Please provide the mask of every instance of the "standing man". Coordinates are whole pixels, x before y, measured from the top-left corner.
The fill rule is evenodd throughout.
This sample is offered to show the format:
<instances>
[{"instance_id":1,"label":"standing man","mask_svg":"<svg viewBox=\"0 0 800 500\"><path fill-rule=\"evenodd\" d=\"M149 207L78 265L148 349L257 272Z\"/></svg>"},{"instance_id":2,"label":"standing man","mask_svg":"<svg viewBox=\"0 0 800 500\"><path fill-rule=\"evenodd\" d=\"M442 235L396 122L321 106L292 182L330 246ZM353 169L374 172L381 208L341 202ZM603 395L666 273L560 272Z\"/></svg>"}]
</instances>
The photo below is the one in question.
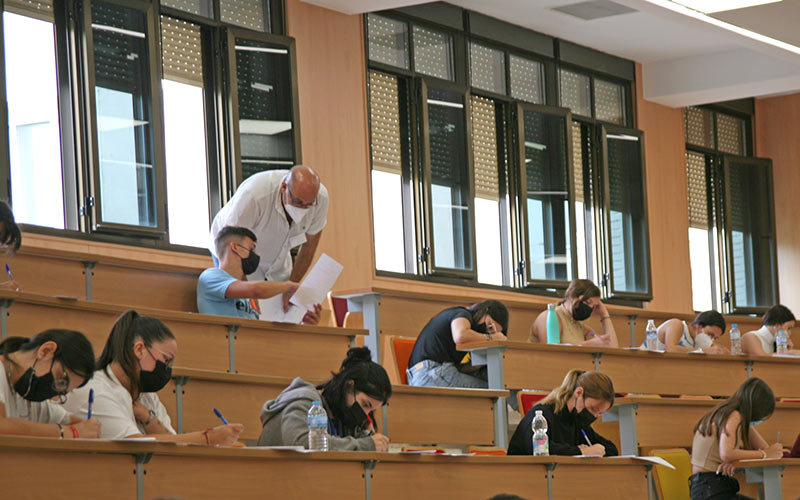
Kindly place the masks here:
<instances>
[{"instance_id":1,"label":"standing man","mask_svg":"<svg viewBox=\"0 0 800 500\"><path fill-rule=\"evenodd\" d=\"M251 176L240 185L231 200L218 212L211 225L209 250L215 258L215 264L219 259L215 245L216 237L224 226L237 226L249 229L256 235L261 259L255 271L248 274L250 280L289 281L300 282L313 260L326 220L328 205L328 194L318 175L310 167L298 165L289 170L276 170L257 173ZM300 246L293 266L290 250Z\"/></svg>"}]
</instances>

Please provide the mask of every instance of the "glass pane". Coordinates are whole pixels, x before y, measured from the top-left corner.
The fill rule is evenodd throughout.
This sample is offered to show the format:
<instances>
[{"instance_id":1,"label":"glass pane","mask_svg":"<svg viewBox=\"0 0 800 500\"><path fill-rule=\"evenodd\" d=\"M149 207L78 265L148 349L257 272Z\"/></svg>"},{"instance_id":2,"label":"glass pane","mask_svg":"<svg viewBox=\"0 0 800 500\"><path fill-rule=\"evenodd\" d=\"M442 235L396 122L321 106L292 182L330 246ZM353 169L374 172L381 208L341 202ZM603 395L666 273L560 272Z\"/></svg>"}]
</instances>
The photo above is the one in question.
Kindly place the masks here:
<instances>
[{"instance_id":1,"label":"glass pane","mask_svg":"<svg viewBox=\"0 0 800 500\"><path fill-rule=\"evenodd\" d=\"M590 77L564 69L560 69L560 105L571 109L572 113L588 117L591 117Z\"/></svg>"},{"instance_id":2,"label":"glass pane","mask_svg":"<svg viewBox=\"0 0 800 500\"><path fill-rule=\"evenodd\" d=\"M92 28L94 47L95 83L100 179L100 207L102 221L115 223L153 227L157 225L155 174L153 166L153 143L151 121L151 96L146 19L144 12L120 6L95 2L92 6Z\"/></svg>"},{"instance_id":3,"label":"glass pane","mask_svg":"<svg viewBox=\"0 0 800 500\"><path fill-rule=\"evenodd\" d=\"M230 24L258 31L270 31L270 26L268 20L269 10L267 0L220 0L220 11L221 21Z\"/></svg>"},{"instance_id":4,"label":"glass pane","mask_svg":"<svg viewBox=\"0 0 800 500\"><path fill-rule=\"evenodd\" d=\"M212 0L161 0L161 4L162 6L176 9L197 15L209 18L213 18L213 11Z\"/></svg>"},{"instance_id":5,"label":"glass pane","mask_svg":"<svg viewBox=\"0 0 800 500\"><path fill-rule=\"evenodd\" d=\"M709 229L708 204L708 182L706 168L706 155L691 151L686 151L686 161L689 209L689 225L690 263L692 279L692 289L693 307L697 312L713 309L713 293L714 289L711 272L713 259L710 252L713 247L709 247Z\"/></svg>"},{"instance_id":6,"label":"glass pane","mask_svg":"<svg viewBox=\"0 0 800 500\"><path fill-rule=\"evenodd\" d=\"M722 152L743 156L746 154L745 149L745 121L735 117L719 113L716 114L717 137L717 149Z\"/></svg>"},{"instance_id":7,"label":"glass pane","mask_svg":"<svg viewBox=\"0 0 800 500\"><path fill-rule=\"evenodd\" d=\"M162 47L165 79L161 81L164 104L164 121L169 239L169 243L200 247L207 246L209 221L208 181L202 62L201 58L202 46L200 27L194 24L162 16Z\"/></svg>"},{"instance_id":8,"label":"glass pane","mask_svg":"<svg viewBox=\"0 0 800 500\"><path fill-rule=\"evenodd\" d=\"M577 270L576 278L587 279L599 281L594 274L593 250L595 210L593 201L593 170L592 153L594 149L592 142L592 134L588 125L582 125L574 120L571 125L572 129L572 172L574 183L574 193L576 234Z\"/></svg>"},{"instance_id":9,"label":"glass pane","mask_svg":"<svg viewBox=\"0 0 800 500\"><path fill-rule=\"evenodd\" d=\"M772 282L772 276L774 248L774 237L771 232L773 201L770 196L769 175L766 167L746 162L729 161L729 181L730 198L728 202L731 230L730 236L733 253L733 285L735 297L735 307L771 307L776 301L774 291L777 284Z\"/></svg>"},{"instance_id":10,"label":"glass pane","mask_svg":"<svg viewBox=\"0 0 800 500\"><path fill-rule=\"evenodd\" d=\"M474 268L472 255L471 206L466 148L466 133L463 95L435 89L428 89L427 101L429 118L428 128L429 134L433 247L435 267L465 270L470 270Z\"/></svg>"},{"instance_id":11,"label":"glass pane","mask_svg":"<svg viewBox=\"0 0 800 500\"><path fill-rule=\"evenodd\" d=\"M512 55L510 57L510 92L512 97L521 100L536 104L544 104L544 66L539 62Z\"/></svg>"},{"instance_id":12,"label":"glass pane","mask_svg":"<svg viewBox=\"0 0 800 500\"><path fill-rule=\"evenodd\" d=\"M414 65L417 72L452 81L454 77L452 39L450 35L414 25L413 29L414 43Z\"/></svg>"},{"instance_id":13,"label":"glass pane","mask_svg":"<svg viewBox=\"0 0 800 500\"><path fill-rule=\"evenodd\" d=\"M288 168L294 164L294 141L292 117L293 98L291 93L289 56L286 48L272 46L262 42L236 38L236 55L237 81L242 180L257 172L268 170Z\"/></svg>"},{"instance_id":14,"label":"glass pane","mask_svg":"<svg viewBox=\"0 0 800 500\"><path fill-rule=\"evenodd\" d=\"M607 134L608 163L608 180L610 193L609 238L611 254L613 292L633 292L644 293L648 292L647 271L649 264L646 242L647 221L644 215L645 208L643 195L644 189L640 139L634 135L616 134Z\"/></svg>"},{"instance_id":15,"label":"glass pane","mask_svg":"<svg viewBox=\"0 0 800 500\"><path fill-rule=\"evenodd\" d=\"M16 222L64 229L64 202L62 186L62 173L54 33L54 27L52 23L5 12L3 16L4 30L6 83L8 111L11 195Z\"/></svg>"},{"instance_id":16,"label":"glass pane","mask_svg":"<svg viewBox=\"0 0 800 500\"><path fill-rule=\"evenodd\" d=\"M503 51L472 42L470 45L470 80L472 86L478 88L500 94L506 94L505 55Z\"/></svg>"},{"instance_id":17,"label":"glass pane","mask_svg":"<svg viewBox=\"0 0 800 500\"><path fill-rule=\"evenodd\" d=\"M499 285L503 285L502 260L502 237L500 225L500 185L498 149L498 121L495 104L493 100L475 96L471 96L472 142L474 171L476 250L479 282Z\"/></svg>"},{"instance_id":18,"label":"glass pane","mask_svg":"<svg viewBox=\"0 0 800 500\"><path fill-rule=\"evenodd\" d=\"M368 14L368 44L369 60L409 70L409 52L408 29L407 24L402 21L398 21L374 14Z\"/></svg>"},{"instance_id":19,"label":"glass pane","mask_svg":"<svg viewBox=\"0 0 800 500\"><path fill-rule=\"evenodd\" d=\"M715 147L713 123L713 117L711 111L693 107L689 107L685 109L685 134L687 143L712 149Z\"/></svg>"},{"instance_id":20,"label":"glass pane","mask_svg":"<svg viewBox=\"0 0 800 500\"><path fill-rule=\"evenodd\" d=\"M528 251L528 267L531 280L569 281L573 278L568 181L569 169L567 151L566 117L525 110L523 114L524 127L525 175Z\"/></svg>"},{"instance_id":21,"label":"glass pane","mask_svg":"<svg viewBox=\"0 0 800 500\"><path fill-rule=\"evenodd\" d=\"M625 97L624 88L622 85L594 78L594 82L595 116L597 119L621 125L625 124Z\"/></svg>"}]
</instances>

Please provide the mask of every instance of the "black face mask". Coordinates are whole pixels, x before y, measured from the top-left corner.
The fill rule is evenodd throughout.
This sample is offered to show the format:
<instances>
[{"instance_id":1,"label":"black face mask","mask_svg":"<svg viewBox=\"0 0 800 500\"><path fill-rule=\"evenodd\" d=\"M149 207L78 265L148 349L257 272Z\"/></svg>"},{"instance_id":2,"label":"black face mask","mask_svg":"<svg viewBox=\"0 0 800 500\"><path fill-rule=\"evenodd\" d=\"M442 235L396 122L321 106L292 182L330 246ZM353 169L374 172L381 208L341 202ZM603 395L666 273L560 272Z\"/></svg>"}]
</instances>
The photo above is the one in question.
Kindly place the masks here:
<instances>
[{"instance_id":1,"label":"black face mask","mask_svg":"<svg viewBox=\"0 0 800 500\"><path fill-rule=\"evenodd\" d=\"M169 381L171 377L171 367L162 361L156 359L156 365L153 371L140 371L139 383L141 392L156 392L163 388Z\"/></svg>"},{"instance_id":2,"label":"black face mask","mask_svg":"<svg viewBox=\"0 0 800 500\"><path fill-rule=\"evenodd\" d=\"M486 334L488 333L488 329L486 324L484 323L479 323L479 324L473 327L472 329L477 332L482 334Z\"/></svg>"},{"instance_id":3,"label":"black face mask","mask_svg":"<svg viewBox=\"0 0 800 500\"><path fill-rule=\"evenodd\" d=\"M53 398L61 393L53 389L54 381L54 377L52 373L52 362L50 372L43 376L39 377L35 375L34 369L36 361L33 366L28 369L19 379L14 385L14 389L20 396L29 401L36 402L41 402Z\"/></svg>"},{"instance_id":4,"label":"black face mask","mask_svg":"<svg viewBox=\"0 0 800 500\"><path fill-rule=\"evenodd\" d=\"M580 301L577 306L573 305L572 316L577 321L582 321L587 319L593 313L593 308L584 302Z\"/></svg>"},{"instance_id":5,"label":"black face mask","mask_svg":"<svg viewBox=\"0 0 800 500\"><path fill-rule=\"evenodd\" d=\"M577 413L577 419L579 423L582 427L588 427L597 419L588 409L584 407L585 408L578 413L576 409L572 410ZM585 396L582 396L584 401L585 406Z\"/></svg>"},{"instance_id":6,"label":"black face mask","mask_svg":"<svg viewBox=\"0 0 800 500\"><path fill-rule=\"evenodd\" d=\"M253 251L251 249L247 258L242 258L242 269L245 275L249 275L256 271L259 265L260 261L260 256Z\"/></svg>"},{"instance_id":7,"label":"black face mask","mask_svg":"<svg viewBox=\"0 0 800 500\"><path fill-rule=\"evenodd\" d=\"M356 400L352 405L346 408L342 417L342 422L345 428L350 428L355 429L359 427L367 420L367 416L363 409Z\"/></svg>"}]
</instances>

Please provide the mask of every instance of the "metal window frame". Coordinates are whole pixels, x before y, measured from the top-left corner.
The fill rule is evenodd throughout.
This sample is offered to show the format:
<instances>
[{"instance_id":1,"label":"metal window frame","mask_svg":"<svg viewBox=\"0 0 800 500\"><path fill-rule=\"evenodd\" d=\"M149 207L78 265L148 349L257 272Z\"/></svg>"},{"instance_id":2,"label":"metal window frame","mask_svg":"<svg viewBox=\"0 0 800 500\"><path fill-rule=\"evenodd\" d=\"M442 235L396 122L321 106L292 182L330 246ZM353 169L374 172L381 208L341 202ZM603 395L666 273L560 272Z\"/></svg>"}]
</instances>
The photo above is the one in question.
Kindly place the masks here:
<instances>
[{"instance_id":1,"label":"metal window frame","mask_svg":"<svg viewBox=\"0 0 800 500\"><path fill-rule=\"evenodd\" d=\"M572 114L569 108L538 105L527 103L516 103L516 131L518 139L516 154L516 162L519 188L520 222L520 232L521 247L524 252L523 257L520 261L520 269L524 268L524 286L536 288L565 289L577 273L576 226L576 219L574 202L575 196L575 185L572 150ZM527 197L524 134L524 112L538 113L553 117L558 117L564 119L565 146L566 150L565 163L566 161L567 198L569 210L568 215L570 227L569 236L571 253L570 257L573 273L573 277L567 280L548 280L534 279L531 274L531 268L529 260L530 248L529 233L528 229L530 222L526 204Z\"/></svg>"}]
</instances>

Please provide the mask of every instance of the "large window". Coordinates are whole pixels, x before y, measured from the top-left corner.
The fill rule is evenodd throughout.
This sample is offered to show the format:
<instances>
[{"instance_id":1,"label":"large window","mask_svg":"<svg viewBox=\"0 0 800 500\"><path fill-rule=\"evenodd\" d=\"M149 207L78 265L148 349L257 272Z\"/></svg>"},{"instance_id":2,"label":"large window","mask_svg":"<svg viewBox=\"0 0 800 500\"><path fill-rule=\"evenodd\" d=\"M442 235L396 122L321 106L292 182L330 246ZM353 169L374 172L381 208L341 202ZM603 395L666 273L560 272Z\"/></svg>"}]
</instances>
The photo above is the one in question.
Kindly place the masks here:
<instances>
[{"instance_id":1,"label":"large window","mask_svg":"<svg viewBox=\"0 0 800 500\"><path fill-rule=\"evenodd\" d=\"M447 25L435 26L394 12L366 15L375 254L377 271L456 278L464 282L562 291L573 278L590 278L603 285L605 296L647 301L651 295L642 133L632 128L630 81L618 75L606 75L568 64L559 69L558 61L525 48L494 41L484 31L479 36L453 29L460 22L457 15ZM505 40L500 26L494 32Z\"/></svg>"},{"instance_id":2,"label":"large window","mask_svg":"<svg viewBox=\"0 0 800 500\"><path fill-rule=\"evenodd\" d=\"M685 108L686 162L689 209L689 236L693 294L693 305L696 310L716 309L731 313L760 313L778 302L777 273L771 167L769 160L750 157L750 118L714 108Z\"/></svg>"}]
</instances>

